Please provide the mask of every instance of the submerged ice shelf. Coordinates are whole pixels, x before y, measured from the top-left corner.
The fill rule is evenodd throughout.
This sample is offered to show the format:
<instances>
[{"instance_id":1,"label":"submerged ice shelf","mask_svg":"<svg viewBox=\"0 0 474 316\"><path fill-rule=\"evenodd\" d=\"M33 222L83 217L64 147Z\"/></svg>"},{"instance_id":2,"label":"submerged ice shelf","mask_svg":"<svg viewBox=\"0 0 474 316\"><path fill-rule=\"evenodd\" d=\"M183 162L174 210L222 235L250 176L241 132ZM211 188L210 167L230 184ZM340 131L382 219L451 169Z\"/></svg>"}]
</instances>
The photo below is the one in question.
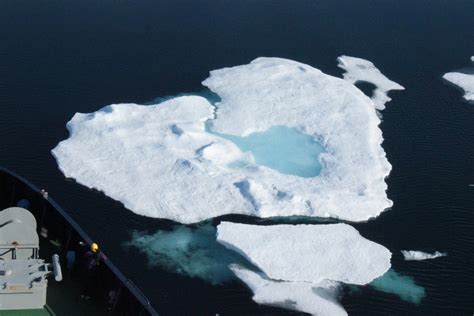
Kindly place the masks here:
<instances>
[{"instance_id":1,"label":"submerged ice shelf","mask_svg":"<svg viewBox=\"0 0 474 316\"><path fill-rule=\"evenodd\" d=\"M123 203L129 209L141 215L169 219L183 223L193 223L221 215L233 213L264 217L297 215L302 216L330 217L354 221L362 221L375 217L393 204L386 195L387 186L385 180L391 169L381 145L383 140L373 102L351 83L325 74L310 66L282 58L258 58L249 64L213 71L203 83L221 98L215 100L217 107L204 98L197 96L184 96L167 99L160 104L145 106L134 104L115 104L90 114L76 114L67 125L71 137L59 143L52 151L62 172L82 184L102 191L107 195ZM285 138L293 132L298 143L291 148L280 148L278 155L289 159L282 162L268 156L271 152L264 145L259 152L258 140L280 133L281 128L285 129ZM213 133L206 131L208 124Z\"/></svg>"},{"instance_id":2,"label":"submerged ice shelf","mask_svg":"<svg viewBox=\"0 0 474 316\"><path fill-rule=\"evenodd\" d=\"M146 255L150 268L159 267L168 271L194 278L199 278L213 284L220 284L235 278L228 266L232 264L238 264L245 267L247 263L239 254L227 249L216 241L216 228L212 225L208 223L198 225L195 228L179 225L168 231L158 231L153 233L141 232L137 231L133 232L131 240L123 245L127 248L132 247Z\"/></svg>"},{"instance_id":3,"label":"submerged ice shelf","mask_svg":"<svg viewBox=\"0 0 474 316\"><path fill-rule=\"evenodd\" d=\"M397 295L402 299L408 302L415 304L419 304L424 297L425 297L426 293L424 288L416 284L412 277L406 276L401 275L392 269L390 269L382 276L376 279L370 283L370 286L376 289L376 290Z\"/></svg>"}]
</instances>

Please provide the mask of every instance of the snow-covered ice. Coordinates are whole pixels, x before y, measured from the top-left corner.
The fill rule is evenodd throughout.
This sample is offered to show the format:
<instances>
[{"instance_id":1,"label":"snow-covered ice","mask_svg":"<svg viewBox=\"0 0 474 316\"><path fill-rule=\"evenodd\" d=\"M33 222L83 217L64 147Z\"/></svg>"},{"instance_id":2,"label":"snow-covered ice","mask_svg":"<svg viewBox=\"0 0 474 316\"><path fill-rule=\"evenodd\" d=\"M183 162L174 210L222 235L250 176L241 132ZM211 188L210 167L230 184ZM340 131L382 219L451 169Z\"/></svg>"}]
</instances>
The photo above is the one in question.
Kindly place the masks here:
<instances>
[{"instance_id":1,"label":"snow-covered ice","mask_svg":"<svg viewBox=\"0 0 474 316\"><path fill-rule=\"evenodd\" d=\"M391 90L404 90L404 87L397 83L388 79L385 75L383 75L377 67L371 62L367 60L343 55L343 56L338 57L338 67L346 71L343 75L344 79L354 84L358 82L368 82L374 84L376 88L373 93L372 99L377 110L381 110L385 109L385 104L391 100L387 93Z\"/></svg>"},{"instance_id":2,"label":"snow-covered ice","mask_svg":"<svg viewBox=\"0 0 474 316\"><path fill-rule=\"evenodd\" d=\"M261 270L271 279L276 280L318 283L328 280L360 285L369 283L386 272L390 267L391 252L384 247L361 236L352 226L345 224L309 225L276 225L264 226L225 222L218 225L217 240L226 247L240 253Z\"/></svg>"},{"instance_id":3,"label":"snow-covered ice","mask_svg":"<svg viewBox=\"0 0 474 316\"><path fill-rule=\"evenodd\" d=\"M311 178L292 177L275 174L272 178L265 176L269 181L258 179L248 179L248 196L254 201L261 217L277 216L302 215L339 218L354 221L358 221L375 217L382 211L392 205L385 192L387 187L384 179L389 174L391 167L381 146L383 138L378 126L380 122L373 108L373 102L352 84L341 79L327 75L316 69L304 64L281 58L259 58L246 65L212 71L210 77L202 83L221 97L216 114L216 119L212 120L212 129L218 133L245 136L252 133L265 131L275 126L285 126L298 129L320 141L325 148L325 152L320 155L323 168L319 176ZM286 198L282 199L273 192L285 192ZM276 208L280 214L274 214Z\"/></svg>"},{"instance_id":4,"label":"snow-covered ice","mask_svg":"<svg viewBox=\"0 0 474 316\"><path fill-rule=\"evenodd\" d=\"M338 282L324 281L319 284L315 284L304 282L290 282L270 280L258 273L236 266L231 266L234 273L253 291L253 300L259 304L272 305L294 310L300 311L315 315L328 315L335 316L347 314L343 307L337 302L338 286Z\"/></svg>"},{"instance_id":5,"label":"snow-covered ice","mask_svg":"<svg viewBox=\"0 0 474 316\"><path fill-rule=\"evenodd\" d=\"M218 225L217 240L226 247L241 254L262 271L258 273L233 265L232 270L254 293L253 299L260 304L274 305L318 315L346 315L345 311L337 301L338 289L341 283L364 285L383 275L389 270L391 254L386 248L362 237L352 226L345 224L307 225L277 225L263 226L226 222L222 222Z\"/></svg>"},{"instance_id":6,"label":"snow-covered ice","mask_svg":"<svg viewBox=\"0 0 474 316\"><path fill-rule=\"evenodd\" d=\"M443 78L448 81L455 85L464 90L465 94L464 93L464 98L469 101L474 101L474 71L470 73L454 72L450 72L443 75ZM474 62L474 56L471 57L471 62Z\"/></svg>"},{"instance_id":7,"label":"snow-covered ice","mask_svg":"<svg viewBox=\"0 0 474 316\"><path fill-rule=\"evenodd\" d=\"M221 97L216 109L207 99L196 96L184 96L171 99L157 105L115 104L89 114L78 113L66 124L71 136L52 150L62 173L82 184L102 191L136 213L152 217L165 218L184 223L191 223L225 214L234 213L265 217L298 215L303 216L331 217L354 221L362 221L375 217L393 204L386 196L387 187L385 180L391 169L381 145L383 139L372 101L353 85L345 80L327 75L308 65L281 58L258 58L249 64L213 71L204 84ZM318 158L323 167L319 175L314 177L304 177L286 174L256 162L251 152L244 152L231 141L205 130L207 123L215 133L245 137L253 133L266 131L276 126L293 128L312 137L325 148Z\"/></svg>"},{"instance_id":8,"label":"snow-covered ice","mask_svg":"<svg viewBox=\"0 0 474 316\"><path fill-rule=\"evenodd\" d=\"M69 139L60 143L53 151L59 166L64 174L91 188L99 189L109 196L124 203L125 207L138 213L152 217L167 218L183 223L196 222L207 218L237 211L244 212L253 208L233 184L235 177L227 176L230 172L220 168L218 164L224 164L240 154L240 150L229 141L222 142L216 137L204 131L204 122L213 116L213 108L206 99L194 96L171 99L159 105L145 106L133 104L119 104L108 106L92 114L83 114L77 113L67 125L70 135Z\"/></svg>"},{"instance_id":9,"label":"snow-covered ice","mask_svg":"<svg viewBox=\"0 0 474 316\"><path fill-rule=\"evenodd\" d=\"M474 101L474 74L468 74L456 72L449 72L451 73L447 73L442 77L446 80L458 86L465 91L464 98L469 101Z\"/></svg>"},{"instance_id":10,"label":"snow-covered ice","mask_svg":"<svg viewBox=\"0 0 474 316\"><path fill-rule=\"evenodd\" d=\"M437 258L445 256L448 254L437 251L433 253L428 253L419 251L407 250L402 250L401 252L403 255L405 260L410 261L418 261Z\"/></svg>"}]
</instances>

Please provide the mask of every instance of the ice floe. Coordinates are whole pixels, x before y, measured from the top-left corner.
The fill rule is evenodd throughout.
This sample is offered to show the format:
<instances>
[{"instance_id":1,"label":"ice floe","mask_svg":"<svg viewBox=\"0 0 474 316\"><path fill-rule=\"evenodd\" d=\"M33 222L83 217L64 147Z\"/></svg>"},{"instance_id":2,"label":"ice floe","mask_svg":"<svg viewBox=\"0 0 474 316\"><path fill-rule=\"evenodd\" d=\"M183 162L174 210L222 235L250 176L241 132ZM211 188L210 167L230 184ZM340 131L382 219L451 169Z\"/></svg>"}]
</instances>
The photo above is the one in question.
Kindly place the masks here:
<instances>
[{"instance_id":1,"label":"ice floe","mask_svg":"<svg viewBox=\"0 0 474 316\"><path fill-rule=\"evenodd\" d=\"M345 224L309 225L277 225L263 226L226 222L222 222L218 227L217 240L226 247L240 253L261 270L271 279L276 280L318 283L327 280L360 285L369 283L386 272L390 267L391 252L384 247L361 236L352 226Z\"/></svg>"},{"instance_id":2,"label":"ice floe","mask_svg":"<svg viewBox=\"0 0 474 316\"><path fill-rule=\"evenodd\" d=\"M410 261L418 261L437 258L445 256L448 254L437 251L433 253L428 253L419 251L407 250L402 250L401 252L403 255L405 260Z\"/></svg>"},{"instance_id":3,"label":"ice floe","mask_svg":"<svg viewBox=\"0 0 474 316\"><path fill-rule=\"evenodd\" d=\"M138 214L186 223L191 223L226 214L234 213L265 217L298 215L302 216L331 217L354 221L362 221L375 217L393 204L386 196L387 187L385 180L391 169L381 145L383 139L372 101L353 85L345 80L327 75L308 65L281 58L258 58L249 64L213 71L204 84L221 97L216 109L207 99L196 96L184 96L170 99L157 105L114 104L89 114L78 113L66 124L71 136L52 150L61 171L67 176L86 186L100 190ZM312 137L325 148L318 158L323 168L318 176L307 177L285 174L256 162L251 152L244 152L233 142L217 135L224 134L244 137L253 133L266 131L277 125L295 129ZM217 134L206 132L206 123Z\"/></svg>"},{"instance_id":4,"label":"ice floe","mask_svg":"<svg viewBox=\"0 0 474 316\"><path fill-rule=\"evenodd\" d=\"M260 304L274 305L318 315L347 315L337 300L338 289L342 283L364 285L383 275L389 270L391 254L386 248L362 237L352 226L345 224L309 225L278 225L262 226L225 222L221 222L217 229L217 240L226 247L239 253L263 272L257 273L232 264L232 270L254 293L253 299Z\"/></svg>"},{"instance_id":5,"label":"ice floe","mask_svg":"<svg viewBox=\"0 0 474 316\"><path fill-rule=\"evenodd\" d=\"M474 101L474 68L470 73L456 72L450 72L443 75L443 78L448 81L455 85L464 90L465 94L464 93L464 98L469 101ZM471 62L474 62L474 56L471 57Z\"/></svg>"},{"instance_id":6,"label":"ice floe","mask_svg":"<svg viewBox=\"0 0 474 316\"><path fill-rule=\"evenodd\" d=\"M343 55L343 56L338 57L339 67L346 71L343 75L344 79L354 84L358 82L368 82L374 84L376 87L371 98L372 99L377 110L381 110L385 109L385 104L391 100L387 93L391 90L404 90L404 87L397 83L388 79L386 76L381 73L379 69L375 67L373 63L367 60Z\"/></svg>"},{"instance_id":7,"label":"ice floe","mask_svg":"<svg viewBox=\"0 0 474 316\"><path fill-rule=\"evenodd\" d=\"M253 291L253 300L260 304L271 305L304 312L315 315L328 315L335 316L347 314L343 307L337 302L337 296L339 287L337 282L325 281L319 284L315 284L304 282L290 282L270 280L258 273L236 266L231 266L234 273Z\"/></svg>"},{"instance_id":8,"label":"ice floe","mask_svg":"<svg viewBox=\"0 0 474 316\"><path fill-rule=\"evenodd\" d=\"M265 131L274 126L285 126L298 129L320 141L325 148L325 152L320 155L323 168L319 176L311 178L293 177L266 173L263 177L248 179L249 195L256 201L260 216L266 217L270 216L301 215L338 218L357 221L375 217L383 210L392 205L385 192L387 187L384 179L389 174L391 167L381 146L383 140L381 132L378 126L380 122L373 108L373 102L352 84L341 79L327 75L316 69L304 64L281 58L259 58L246 65L212 71L210 77L202 83L219 95L222 101L217 104L216 119L212 120L212 129L218 133L245 136L252 133ZM279 199L275 192L285 192L288 198ZM280 214L274 214L276 208Z\"/></svg>"},{"instance_id":9,"label":"ice floe","mask_svg":"<svg viewBox=\"0 0 474 316\"><path fill-rule=\"evenodd\" d=\"M109 196L124 203L125 207L138 213L152 217L167 218L180 222L194 222L232 212L236 209L242 211L252 207L233 185L234 177L226 175L230 172L219 169L219 163L225 163L233 154L238 157L240 150L229 141L223 142L204 131L204 122L213 115L213 108L205 98L193 96L168 100L160 105L144 106L133 104L119 104L108 106L92 114L76 114L68 124L70 138L60 143L53 151L61 170L66 175L89 187L101 190Z\"/></svg>"}]
</instances>

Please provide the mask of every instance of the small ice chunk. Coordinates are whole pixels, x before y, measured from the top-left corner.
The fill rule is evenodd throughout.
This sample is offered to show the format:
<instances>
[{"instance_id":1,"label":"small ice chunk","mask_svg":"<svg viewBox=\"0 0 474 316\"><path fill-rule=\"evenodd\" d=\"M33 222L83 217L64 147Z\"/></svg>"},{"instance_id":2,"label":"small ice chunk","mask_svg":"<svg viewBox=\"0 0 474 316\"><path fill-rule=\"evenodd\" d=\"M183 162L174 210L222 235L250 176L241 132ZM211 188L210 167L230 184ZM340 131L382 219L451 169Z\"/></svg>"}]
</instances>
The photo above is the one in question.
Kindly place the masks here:
<instances>
[{"instance_id":1,"label":"small ice chunk","mask_svg":"<svg viewBox=\"0 0 474 316\"><path fill-rule=\"evenodd\" d=\"M465 91L464 98L469 101L474 101L474 74L468 74L456 72L449 72L451 73L447 73L442 77L446 80L456 85Z\"/></svg>"},{"instance_id":2,"label":"small ice chunk","mask_svg":"<svg viewBox=\"0 0 474 316\"><path fill-rule=\"evenodd\" d=\"M390 90L404 90L404 87L397 83L388 79L385 75L383 75L377 67L371 62L367 60L343 55L343 56L338 57L339 67L346 71L343 75L344 79L354 84L358 82L368 82L374 84L376 88L371 99L372 99L377 110L381 110L385 109L385 104L392 99L387 95Z\"/></svg>"},{"instance_id":3,"label":"small ice chunk","mask_svg":"<svg viewBox=\"0 0 474 316\"><path fill-rule=\"evenodd\" d=\"M325 281L319 284L315 284L303 282L288 282L271 280L255 272L233 265L231 268L234 272L253 292L253 300L260 304L277 306L288 309L295 310L315 315L329 315L334 316L343 315L347 315L346 311L337 301L338 288L339 286L337 282Z\"/></svg>"},{"instance_id":4,"label":"small ice chunk","mask_svg":"<svg viewBox=\"0 0 474 316\"><path fill-rule=\"evenodd\" d=\"M391 255L390 251L381 245L364 238L352 226L344 224L310 225L278 225L264 226L224 222L218 225L217 241L230 249L240 253L272 279L278 280L317 283L328 280L360 285L366 284L385 273L391 266L390 261Z\"/></svg>"},{"instance_id":5,"label":"small ice chunk","mask_svg":"<svg viewBox=\"0 0 474 316\"><path fill-rule=\"evenodd\" d=\"M405 260L408 261L419 261L428 259L432 259L445 256L448 254L437 251L433 253L428 253L419 251L407 250L402 250L401 252L403 255Z\"/></svg>"},{"instance_id":6,"label":"small ice chunk","mask_svg":"<svg viewBox=\"0 0 474 316\"><path fill-rule=\"evenodd\" d=\"M464 98L469 101L474 101L474 68L470 73L458 72L450 72L443 75L443 78L448 81L455 85L464 90L465 93ZM474 56L471 57L471 62L474 62Z\"/></svg>"}]
</instances>

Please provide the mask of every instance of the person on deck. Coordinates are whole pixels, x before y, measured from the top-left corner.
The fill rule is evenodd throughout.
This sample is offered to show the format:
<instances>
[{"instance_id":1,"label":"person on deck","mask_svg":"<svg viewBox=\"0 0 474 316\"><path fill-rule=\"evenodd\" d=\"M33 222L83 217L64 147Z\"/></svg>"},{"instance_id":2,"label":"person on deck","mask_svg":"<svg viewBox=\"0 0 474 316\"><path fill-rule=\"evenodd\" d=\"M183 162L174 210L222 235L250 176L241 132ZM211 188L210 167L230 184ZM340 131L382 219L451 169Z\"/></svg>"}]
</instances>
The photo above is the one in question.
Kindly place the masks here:
<instances>
[{"instance_id":1,"label":"person on deck","mask_svg":"<svg viewBox=\"0 0 474 316\"><path fill-rule=\"evenodd\" d=\"M95 290L98 283L99 275L99 268L102 261L108 260L102 252L101 252L97 243L92 243L90 246L90 250L85 253L84 257L85 261L86 275L85 285L83 293L81 296L82 299L89 300L91 297L91 295Z\"/></svg>"}]
</instances>

